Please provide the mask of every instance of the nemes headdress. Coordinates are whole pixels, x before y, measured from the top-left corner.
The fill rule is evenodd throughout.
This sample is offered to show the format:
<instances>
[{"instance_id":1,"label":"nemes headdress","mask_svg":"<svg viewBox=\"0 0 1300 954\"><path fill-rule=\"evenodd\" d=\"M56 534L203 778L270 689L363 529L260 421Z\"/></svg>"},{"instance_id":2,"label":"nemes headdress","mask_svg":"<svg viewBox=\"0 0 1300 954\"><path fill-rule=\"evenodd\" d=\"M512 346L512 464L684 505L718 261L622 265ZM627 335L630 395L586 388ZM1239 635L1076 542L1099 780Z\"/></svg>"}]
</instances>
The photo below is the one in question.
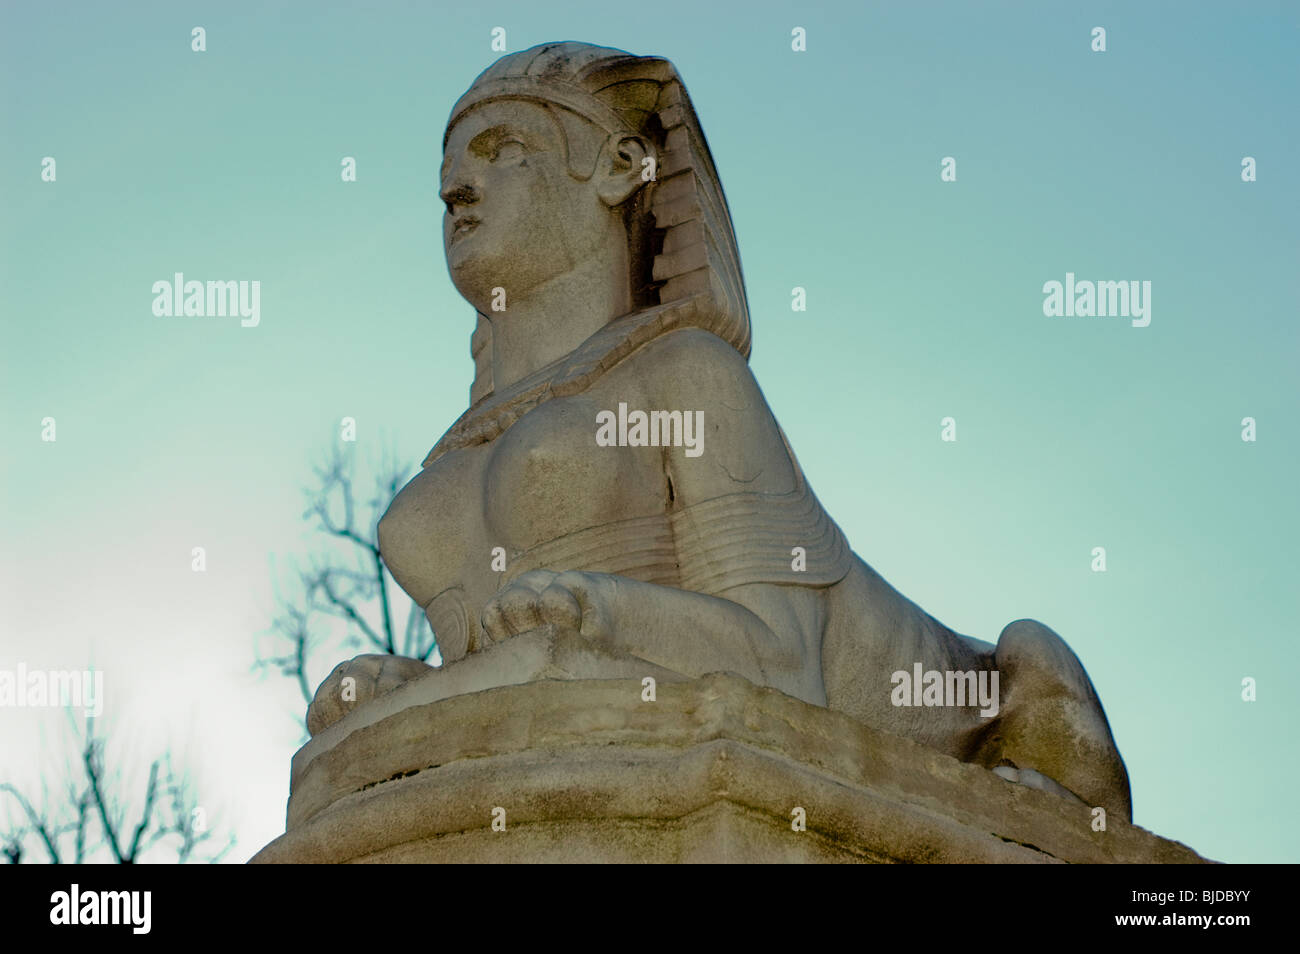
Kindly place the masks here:
<instances>
[{"instance_id":1,"label":"nemes headdress","mask_svg":"<svg viewBox=\"0 0 1300 954\"><path fill-rule=\"evenodd\" d=\"M453 107L446 130L476 106L499 99L528 100L549 107L568 131L572 123L586 121L609 133L633 132L653 142L658 158L654 181L643 187L657 238L652 273L658 305L614 320L575 354L564 380L550 379L547 393L565 391L582 368L582 354L599 362L611 350L621 351L675 327L702 327L727 341L748 359L750 351L750 324L740 260L729 210L706 140L681 78L669 60L576 42L547 43L502 58L485 70ZM429 460L460 430L458 445L475 442L465 431L473 429L480 439L492 439L479 427L469 428L475 410L492 396L490 325L481 315L471 343L476 367L470 410L447 434ZM593 169L597 157L572 154L591 138L568 134L570 168Z\"/></svg>"}]
</instances>

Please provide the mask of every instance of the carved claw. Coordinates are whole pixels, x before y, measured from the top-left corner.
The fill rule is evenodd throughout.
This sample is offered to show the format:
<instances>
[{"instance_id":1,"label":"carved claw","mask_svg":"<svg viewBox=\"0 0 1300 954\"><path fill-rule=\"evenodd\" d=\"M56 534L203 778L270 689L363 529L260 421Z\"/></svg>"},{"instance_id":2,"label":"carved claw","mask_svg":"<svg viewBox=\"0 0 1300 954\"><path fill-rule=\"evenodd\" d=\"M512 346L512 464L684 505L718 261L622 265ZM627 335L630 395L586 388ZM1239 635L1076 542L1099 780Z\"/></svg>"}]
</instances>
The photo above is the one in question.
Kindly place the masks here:
<instances>
[{"instance_id":1,"label":"carved claw","mask_svg":"<svg viewBox=\"0 0 1300 954\"><path fill-rule=\"evenodd\" d=\"M308 708L306 719L308 732L313 736L341 719L357 706L390 691L433 668L421 660L388 654L364 654L336 666L318 688Z\"/></svg>"}]
</instances>

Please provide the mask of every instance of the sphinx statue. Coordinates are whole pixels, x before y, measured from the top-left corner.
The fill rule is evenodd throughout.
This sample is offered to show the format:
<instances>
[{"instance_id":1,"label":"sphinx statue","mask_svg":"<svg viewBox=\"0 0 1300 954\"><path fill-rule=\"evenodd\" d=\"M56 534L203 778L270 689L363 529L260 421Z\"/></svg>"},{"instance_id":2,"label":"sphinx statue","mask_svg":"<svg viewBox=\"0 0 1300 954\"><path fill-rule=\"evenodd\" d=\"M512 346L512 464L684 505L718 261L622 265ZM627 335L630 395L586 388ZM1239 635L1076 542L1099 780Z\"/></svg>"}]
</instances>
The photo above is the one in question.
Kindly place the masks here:
<instances>
[{"instance_id":1,"label":"sphinx statue","mask_svg":"<svg viewBox=\"0 0 1300 954\"><path fill-rule=\"evenodd\" d=\"M687 91L669 60L566 41L507 55L488 67L454 106L446 127L440 189L447 266L454 286L478 313L470 344L475 368L469 408L442 436L378 525L381 555L401 587L426 610L447 669L532 632L564 630L656 672L692 678L724 671L1045 790L1131 819L1129 780L1097 695L1081 663L1056 632L1030 619L1006 625L995 644L955 633L896 591L856 554L813 493L750 368L751 327L736 239L717 170ZM429 671L424 662L364 655L334 669L309 708L309 730L318 734L358 704ZM895 673L998 673L996 705L900 705ZM348 676L359 690L342 703L338 686Z\"/></svg>"}]
</instances>

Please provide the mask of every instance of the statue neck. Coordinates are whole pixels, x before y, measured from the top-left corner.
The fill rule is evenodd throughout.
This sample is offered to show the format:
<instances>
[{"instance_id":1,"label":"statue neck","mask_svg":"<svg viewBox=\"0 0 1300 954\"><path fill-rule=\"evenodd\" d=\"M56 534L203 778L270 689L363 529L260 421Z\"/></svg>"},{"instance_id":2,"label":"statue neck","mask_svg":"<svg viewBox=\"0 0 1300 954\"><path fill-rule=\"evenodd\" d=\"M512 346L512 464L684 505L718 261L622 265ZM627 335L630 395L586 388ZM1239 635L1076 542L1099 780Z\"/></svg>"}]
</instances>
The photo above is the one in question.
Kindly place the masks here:
<instances>
[{"instance_id":1,"label":"statue neck","mask_svg":"<svg viewBox=\"0 0 1300 954\"><path fill-rule=\"evenodd\" d=\"M478 365L471 405L444 434L422 462L422 468L428 466L449 451L493 440L533 407L561 394L572 394L586 389L610 367L656 338L682 327L700 327L711 330L699 321L702 309L706 315L715 314L706 295L696 293L676 300L631 311L607 323L574 351L543 367L515 386L498 390L492 388L486 352L491 348L488 342L483 343L485 358ZM487 334L486 319L480 314L480 333Z\"/></svg>"},{"instance_id":2,"label":"statue neck","mask_svg":"<svg viewBox=\"0 0 1300 954\"><path fill-rule=\"evenodd\" d=\"M612 275L626 276L626 264L617 272L618 264L603 260L591 260L531 291L521 300L506 300L505 310L484 315L491 327L492 389L498 393L570 353L612 320L628 312L632 303L627 280L611 280Z\"/></svg>"}]
</instances>

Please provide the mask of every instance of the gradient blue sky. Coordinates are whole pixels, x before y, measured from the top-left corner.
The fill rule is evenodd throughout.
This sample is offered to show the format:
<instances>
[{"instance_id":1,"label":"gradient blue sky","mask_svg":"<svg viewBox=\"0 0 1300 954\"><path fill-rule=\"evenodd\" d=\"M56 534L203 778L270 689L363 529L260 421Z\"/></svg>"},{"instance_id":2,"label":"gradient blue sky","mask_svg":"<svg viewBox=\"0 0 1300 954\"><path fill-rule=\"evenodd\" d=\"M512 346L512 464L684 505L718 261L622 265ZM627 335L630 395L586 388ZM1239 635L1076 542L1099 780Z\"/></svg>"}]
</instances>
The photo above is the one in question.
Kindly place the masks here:
<instances>
[{"instance_id":1,"label":"gradient blue sky","mask_svg":"<svg viewBox=\"0 0 1300 954\"><path fill-rule=\"evenodd\" d=\"M812 485L857 552L907 595L957 630L992 640L1011 619L1040 618L1068 639L1095 681L1132 777L1136 822L1221 861L1300 861L1293 811L1300 701L1297 683L1297 357L1297 120L1300 9L1294 3L665 3L58 3L6 2L0 9L0 233L2 237L0 667L103 668L124 766L169 745L195 768L205 807L236 825L241 861L281 831L299 699L288 682L249 674L256 636L272 617L271 561L312 549L300 493L343 416L356 417L362 457L389 446L414 465L467 404L472 311L454 292L443 265L437 181L442 129L453 101L491 60L490 29L505 27L509 51L568 38L672 58L688 84L723 178L742 252L754 323L753 368ZM179 270L193 278L261 280L262 324L154 318L151 285ZM1152 281L1152 323L1043 317L1041 286L1070 270L1082 278ZM0 709L0 777L35 787L60 761L60 713ZM340 157L357 157L358 182L340 182ZM207 547L208 573L190 572L191 547ZM941 157L957 158L958 182L939 182ZM958 442L940 442L940 418L957 418ZM1257 158L1259 181L1240 181L1241 157ZM58 182L40 181L41 157L57 158ZM1259 680L1258 702L1240 701L1242 677ZM1092 547L1107 547L1108 572L1090 571ZM1092 27L1108 29L1108 52L1090 51ZM191 27L207 29L207 53L190 51ZM790 311L793 286L807 288L808 312ZM1242 417L1258 419L1258 442L1240 440ZM57 443L40 441L43 417L58 419ZM792 27L807 29L807 52L790 51Z\"/></svg>"}]
</instances>

